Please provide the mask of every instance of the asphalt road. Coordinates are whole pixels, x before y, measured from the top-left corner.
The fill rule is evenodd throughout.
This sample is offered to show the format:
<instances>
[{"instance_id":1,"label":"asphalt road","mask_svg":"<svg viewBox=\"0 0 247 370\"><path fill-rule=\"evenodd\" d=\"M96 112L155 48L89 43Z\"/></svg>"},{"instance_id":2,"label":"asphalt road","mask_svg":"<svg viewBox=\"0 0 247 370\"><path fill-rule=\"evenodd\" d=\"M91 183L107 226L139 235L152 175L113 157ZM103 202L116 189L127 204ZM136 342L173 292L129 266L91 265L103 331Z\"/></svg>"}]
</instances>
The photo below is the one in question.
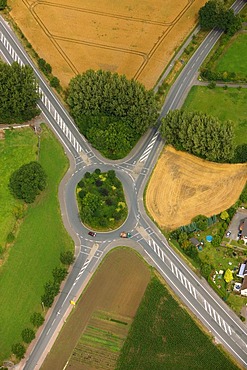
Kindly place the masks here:
<instances>
[{"instance_id":1,"label":"asphalt road","mask_svg":"<svg viewBox=\"0 0 247 370\"><path fill-rule=\"evenodd\" d=\"M63 189L64 203L63 220L69 232L73 231L74 240L76 234L77 258L38 340L23 368L27 370L39 369L47 350L56 336L72 306L69 301L76 299L84 288L89 278L110 247L124 245L124 240L119 238L120 229L107 233L98 233L95 239L88 236L88 230L81 224L75 199L75 187L86 171L92 171L96 168L106 171L114 168L118 177L122 181L129 209L129 216L120 230L132 231L132 246L136 245L144 257L156 267L174 291L212 333L215 337L241 364L247 368L247 332L245 326L220 298L216 295L204 280L197 277L170 247L167 241L146 214L143 203L143 190L163 146L162 142L156 129L150 130L127 158L117 161L106 160L95 150L91 146L79 132L70 116L57 97L52 91L25 52L13 33L0 17L0 50L9 64L15 59L22 64L28 64L33 67L39 84L41 96L39 106L47 120L63 144L67 154L73 158L72 173ZM220 30L212 30L187 64L171 89L161 113L160 119L169 111L180 107L186 95L201 64L221 34ZM237 0L233 7L236 12L240 10L246 2L242 0Z\"/></svg>"}]
</instances>

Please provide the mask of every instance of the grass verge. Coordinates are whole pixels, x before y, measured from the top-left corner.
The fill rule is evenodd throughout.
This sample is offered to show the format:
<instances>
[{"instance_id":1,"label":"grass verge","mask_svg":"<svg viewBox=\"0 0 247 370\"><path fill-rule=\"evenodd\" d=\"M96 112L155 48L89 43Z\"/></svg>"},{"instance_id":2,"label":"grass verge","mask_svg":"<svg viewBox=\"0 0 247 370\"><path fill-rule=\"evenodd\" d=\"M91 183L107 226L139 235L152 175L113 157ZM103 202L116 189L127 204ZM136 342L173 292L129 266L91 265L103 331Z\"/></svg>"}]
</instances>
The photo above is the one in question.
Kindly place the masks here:
<instances>
[{"instance_id":1,"label":"grass verge","mask_svg":"<svg viewBox=\"0 0 247 370\"><path fill-rule=\"evenodd\" d=\"M190 91L183 106L183 109L189 111L201 111L205 113L211 112L210 114L217 117L221 120L232 120L235 124L235 145L247 144L247 89L232 88L224 89L220 87L217 87L213 89L203 86L193 86Z\"/></svg>"},{"instance_id":2,"label":"grass verge","mask_svg":"<svg viewBox=\"0 0 247 370\"><path fill-rule=\"evenodd\" d=\"M190 316L170 294L157 277L154 277L149 284L131 327L129 334L121 352L117 366L117 370L148 370L153 369L157 370L170 369L200 369L207 370L223 368L229 370L238 368L226 356L222 350L214 345L211 340L196 324Z\"/></svg>"},{"instance_id":3,"label":"grass verge","mask_svg":"<svg viewBox=\"0 0 247 370\"><path fill-rule=\"evenodd\" d=\"M8 188L8 185L11 174L20 167L36 159L36 155L38 139L31 128L23 128L25 129L5 130L5 139L0 141L0 176L1 180L0 185L0 196L1 200L0 215L0 245L4 248L7 236L15 228L16 222L16 217L17 213L23 210L23 203L12 196Z\"/></svg>"},{"instance_id":4,"label":"grass verge","mask_svg":"<svg viewBox=\"0 0 247 370\"><path fill-rule=\"evenodd\" d=\"M242 77L246 77L247 65L247 47L246 49L247 41L247 33L239 33L227 44L223 53L215 63L215 70L218 72L233 72Z\"/></svg>"},{"instance_id":5,"label":"grass verge","mask_svg":"<svg viewBox=\"0 0 247 370\"><path fill-rule=\"evenodd\" d=\"M44 291L43 285L52 277L52 269L60 265L59 257L61 251L73 249L73 244L62 223L59 204L57 194L59 184L68 167L68 161L64 154L62 147L50 131L43 124L42 128L40 162L48 176L48 185L46 189L36 201L33 205L29 206L24 220L21 226L16 242L10 251L7 262L2 267L0 273L0 304L1 308L0 323L0 362L10 356L12 344L21 340L21 331L25 328L30 326L30 316L34 311L41 312L41 302L40 298Z\"/></svg>"}]
</instances>

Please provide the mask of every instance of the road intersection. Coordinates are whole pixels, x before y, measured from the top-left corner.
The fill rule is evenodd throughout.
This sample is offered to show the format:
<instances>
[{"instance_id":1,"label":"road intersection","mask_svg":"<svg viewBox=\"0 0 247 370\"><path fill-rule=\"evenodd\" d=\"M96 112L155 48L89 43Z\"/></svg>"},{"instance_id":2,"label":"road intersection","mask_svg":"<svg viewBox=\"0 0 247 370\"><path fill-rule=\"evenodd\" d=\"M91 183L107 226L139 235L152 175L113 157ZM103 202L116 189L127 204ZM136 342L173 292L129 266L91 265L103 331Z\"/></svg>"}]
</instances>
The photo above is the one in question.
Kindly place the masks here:
<instances>
[{"instance_id":1,"label":"road intersection","mask_svg":"<svg viewBox=\"0 0 247 370\"><path fill-rule=\"evenodd\" d=\"M110 249L116 246L125 244L137 248L148 261L155 266L175 292L215 337L243 366L247 368L247 329L238 318L207 284L203 279L198 278L169 245L167 241L156 226L146 214L143 202L143 195L145 186L164 144L155 128L149 131L126 159L115 161L105 159L94 149L79 132L72 119L57 97L50 89L43 77L32 62L7 24L0 17L0 50L6 61L11 64L15 59L18 63L32 66L38 82L41 96L39 106L44 116L62 143L71 163L71 168L60 188L60 194L63 198L61 205L63 219L65 226L75 240L77 257L75 262L41 334L23 368L27 370L39 369L46 354L71 309L71 301L75 300L83 290L90 278L102 259ZM120 229L133 232L132 239L127 241L119 240L119 229L108 233L98 233L96 238L89 238L87 229L82 224L78 215L78 210L75 197L75 189L77 184L87 171L93 172L97 168L106 171L114 169L124 188L129 211L128 217ZM208 35L189 61L172 87L161 112L159 119L166 115L169 111L180 107L202 62L221 35L221 31L213 30ZM247 3L242 0L237 0L233 6L236 13Z\"/></svg>"}]
</instances>

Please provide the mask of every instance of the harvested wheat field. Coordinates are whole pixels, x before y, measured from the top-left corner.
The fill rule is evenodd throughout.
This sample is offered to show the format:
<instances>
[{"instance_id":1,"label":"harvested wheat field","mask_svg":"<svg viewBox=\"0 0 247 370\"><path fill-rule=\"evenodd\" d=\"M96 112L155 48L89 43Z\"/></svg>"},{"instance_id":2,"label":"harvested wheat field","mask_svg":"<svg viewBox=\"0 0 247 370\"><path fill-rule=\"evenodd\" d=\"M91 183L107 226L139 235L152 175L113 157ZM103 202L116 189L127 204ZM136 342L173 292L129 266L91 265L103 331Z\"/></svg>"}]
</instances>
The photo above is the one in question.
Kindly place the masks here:
<instances>
[{"instance_id":1,"label":"harvested wheat field","mask_svg":"<svg viewBox=\"0 0 247 370\"><path fill-rule=\"evenodd\" d=\"M135 252L128 248L115 250L108 254L99 268L96 272L87 289L77 304L74 310L67 321L43 365L41 370L59 370L63 369L67 362L67 369L79 370L93 370L97 369L106 370L114 370L118 356L129 330L131 324L150 279L150 272L148 267L140 257Z\"/></svg>"},{"instance_id":2,"label":"harvested wheat field","mask_svg":"<svg viewBox=\"0 0 247 370\"><path fill-rule=\"evenodd\" d=\"M155 221L164 229L174 229L180 226L190 223L191 219L197 215L202 214L207 216L211 216L217 214L226 209L236 202L247 180L247 164L221 164L206 161L189 154L178 151L168 145L164 150L155 168L147 188L146 195L146 205L148 210Z\"/></svg>"},{"instance_id":3,"label":"harvested wheat field","mask_svg":"<svg viewBox=\"0 0 247 370\"><path fill-rule=\"evenodd\" d=\"M101 69L113 71L124 74L129 78L134 78L145 84L147 88L152 88L173 55L176 48L178 48L197 22L198 9L205 4L206 0L182 0L178 1L170 0L148 0L138 1L124 0L120 1L110 0L91 1L67 0L42 1L24 0L9 0L8 4L11 8L11 15L40 57L45 59L53 68L53 72L60 80L63 86L67 85L70 79L75 75L91 68L95 70Z\"/></svg>"}]
</instances>

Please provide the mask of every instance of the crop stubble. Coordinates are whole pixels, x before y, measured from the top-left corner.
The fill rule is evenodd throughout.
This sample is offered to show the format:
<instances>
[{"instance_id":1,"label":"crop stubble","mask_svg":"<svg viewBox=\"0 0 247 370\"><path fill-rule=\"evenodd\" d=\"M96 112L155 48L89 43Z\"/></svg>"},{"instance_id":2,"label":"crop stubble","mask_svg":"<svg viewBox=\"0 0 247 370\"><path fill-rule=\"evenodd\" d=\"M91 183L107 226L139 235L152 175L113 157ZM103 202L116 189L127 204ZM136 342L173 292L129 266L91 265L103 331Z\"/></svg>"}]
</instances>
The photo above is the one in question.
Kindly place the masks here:
<instances>
[{"instance_id":1,"label":"crop stubble","mask_svg":"<svg viewBox=\"0 0 247 370\"><path fill-rule=\"evenodd\" d=\"M177 1L171 0L145 0L141 2L135 2L128 0L119 1L105 0L94 2L86 0L82 3L78 0L56 0L52 2L45 1L17 0L10 0L11 14L27 38L39 55L52 65L54 74L60 78L61 82L65 87L74 75L90 68L114 71L125 74L129 78L133 77L145 84L147 88L153 87L158 78L178 47L195 25L197 20L198 9L207 1L203 0L190 1L186 0Z\"/></svg>"},{"instance_id":2,"label":"crop stubble","mask_svg":"<svg viewBox=\"0 0 247 370\"><path fill-rule=\"evenodd\" d=\"M134 317L150 278L150 273L148 268L138 256L134 252L129 249L119 249L110 253L97 271L85 293L79 301L74 311L67 321L42 367L42 370L62 370L69 358L70 368L77 369L91 370L97 368L96 364L101 358L101 364L104 363L110 365L105 369L113 369L117 356L113 356L111 351L107 351L109 358L107 359L105 355L106 349L109 343L105 346L93 345L94 339L105 341L106 337L103 331L108 332L117 337L115 342L119 343L127 336L125 326L129 326ZM92 330L97 331L102 334L92 336ZM90 338L89 345L86 347L85 337ZM121 326L121 321L127 324ZM89 364L92 362L94 367ZM108 321L112 319L116 321Z\"/></svg>"},{"instance_id":3,"label":"crop stubble","mask_svg":"<svg viewBox=\"0 0 247 370\"><path fill-rule=\"evenodd\" d=\"M221 164L206 161L186 153L177 151L171 147L168 146L163 152L155 168L147 188L146 197L146 205L148 210L155 221L164 229L174 229L180 226L190 223L191 219L199 214L210 216L217 214L226 209L236 202L244 186L247 179L247 164Z\"/></svg>"}]
</instances>

